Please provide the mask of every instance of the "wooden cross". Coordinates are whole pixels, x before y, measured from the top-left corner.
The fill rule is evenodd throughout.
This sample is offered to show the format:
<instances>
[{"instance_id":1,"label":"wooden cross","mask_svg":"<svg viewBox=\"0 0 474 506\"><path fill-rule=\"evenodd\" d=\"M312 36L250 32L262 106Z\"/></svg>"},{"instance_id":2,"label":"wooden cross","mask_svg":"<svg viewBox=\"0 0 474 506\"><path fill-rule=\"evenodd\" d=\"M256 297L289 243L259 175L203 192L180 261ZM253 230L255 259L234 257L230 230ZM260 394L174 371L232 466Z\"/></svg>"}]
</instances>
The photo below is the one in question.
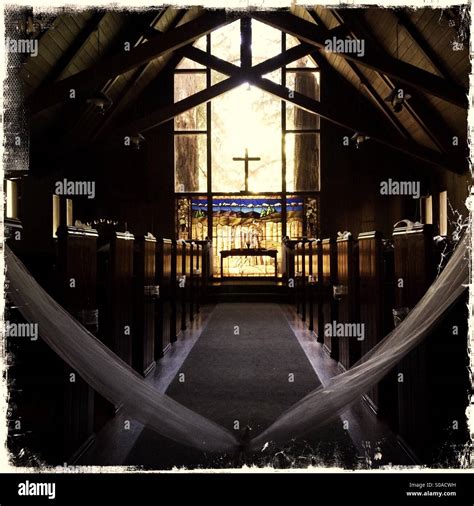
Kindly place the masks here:
<instances>
[{"instance_id":1,"label":"wooden cross","mask_svg":"<svg viewBox=\"0 0 474 506\"><path fill-rule=\"evenodd\" d=\"M245 192L248 192L248 185L249 165L249 161L259 161L262 159L258 157L249 157L248 153L248 149L246 147L245 152L245 156L243 157L234 157L233 160L236 161L244 161L245 171Z\"/></svg>"}]
</instances>

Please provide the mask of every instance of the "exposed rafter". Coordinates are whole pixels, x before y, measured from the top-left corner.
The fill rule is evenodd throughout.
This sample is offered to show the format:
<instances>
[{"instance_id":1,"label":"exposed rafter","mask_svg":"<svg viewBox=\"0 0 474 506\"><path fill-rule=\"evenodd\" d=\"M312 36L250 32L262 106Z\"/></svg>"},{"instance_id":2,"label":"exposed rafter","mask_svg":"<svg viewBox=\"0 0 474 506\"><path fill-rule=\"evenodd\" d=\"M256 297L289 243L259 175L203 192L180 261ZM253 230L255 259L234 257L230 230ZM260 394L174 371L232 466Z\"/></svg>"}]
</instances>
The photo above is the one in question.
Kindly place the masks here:
<instances>
[{"instance_id":1,"label":"exposed rafter","mask_svg":"<svg viewBox=\"0 0 474 506\"><path fill-rule=\"evenodd\" d=\"M72 43L61 56L47 75L40 85L40 89L52 83L58 79L90 37L96 30L98 26L106 14L104 11L95 11L92 15L82 30L81 30ZM34 94L31 101L36 101Z\"/></svg>"},{"instance_id":2,"label":"exposed rafter","mask_svg":"<svg viewBox=\"0 0 474 506\"><path fill-rule=\"evenodd\" d=\"M411 38L423 53L425 57L438 72L447 80L453 82L451 75L447 67L435 52L406 13L401 10L395 10L394 12L401 26L403 26Z\"/></svg>"},{"instance_id":3,"label":"exposed rafter","mask_svg":"<svg viewBox=\"0 0 474 506\"><path fill-rule=\"evenodd\" d=\"M234 88L247 81L250 76L261 76L270 73L299 59L303 54L307 54L308 47L302 44L269 59L253 67L247 71L240 67L193 47L188 47L183 52L189 58L198 63L231 77L219 83L178 102L165 107L156 112L137 120L115 132L114 136L120 136L130 134L130 132L141 132L153 128L194 107L210 100Z\"/></svg>"},{"instance_id":4,"label":"exposed rafter","mask_svg":"<svg viewBox=\"0 0 474 506\"><path fill-rule=\"evenodd\" d=\"M151 129L172 119L176 116L233 89L244 82L249 82L269 93L285 101L293 104L311 113L316 114L331 122L351 131L358 131L368 136L382 144L416 158L437 166L443 167L455 172L462 172L463 165L457 160L449 159L438 153L398 138L386 137L366 124L363 118L359 118L355 121L347 118L318 101L309 98L296 92L289 93L288 89L261 77L263 65L267 68L277 65L281 66L281 54L252 68L248 71L201 51L201 63L205 64L211 68L220 72L232 76L219 83L176 103L161 108L124 126L113 133L113 137L122 137Z\"/></svg>"},{"instance_id":5,"label":"exposed rafter","mask_svg":"<svg viewBox=\"0 0 474 506\"><path fill-rule=\"evenodd\" d=\"M461 107L467 108L467 91L461 87L448 82L444 79L431 73L387 55L382 58L376 49L367 46L363 57L356 54L340 52L339 56L364 66L383 73L397 80L450 102ZM294 15L283 12L269 11L252 13L252 17L294 36L307 43L321 49L326 48L326 41L331 39L329 32L322 27L317 27L312 23Z\"/></svg>"},{"instance_id":6,"label":"exposed rafter","mask_svg":"<svg viewBox=\"0 0 474 506\"><path fill-rule=\"evenodd\" d=\"M390 109L385 101L375 90L370 82L367 78L354 62L350 61L346 61L348 65L364 87L371 98L386 118L391 124L405 139L412 140L411 136L399 119L396 116L394 112ZM313 11L308 12L318 24L318 25L327 28L320 17ZM319 65L321 66L321 61L324 57L324 53L320 53L317 57ZM342 31L346 32L345 28L341 26L338 27ZM324 59L328 67L331 65Z\"/></svg>"},{"instance_id":7,"label":"exposed rafter","mask_svg":"<svg viewBox=\"0 0 474 506\"><path fill-rule=\"evenodd\" d=\"M93 141L107 126L114 117L129 93L147 71L152 62L149 62L137 67L128 81L121 91L118 97L116 97L113 104L107 111L103 120L95 130L91 140ZM159 15L155 16L151 23L146 26L135 46L153 38L158 34L164 33L154 28L164 14L166 7ZM185 10L180 10L169 29L174 29L181 22L182 22L186 12ZM118 78L118 76L108 81L103 90L106 93L109 88L110 89ZM174 56L175 52L170 57Z\"/></svg>"},{"instance_id":8,"label":"exposed rafter","mask_svg":"<svg viewBox=\"0 0 474 506\"><path fill-rule=\"evenodd\" d=\"M450 144L453 134L441 115L436 112L427 102L420 93L408 86L404 85L400 82L378 71L379 76L390 89L395 89L402 88L413 96L406 102L405 106L407 110L426 134L441 151L445 153L452 150L452 144ZM355 16L350 12L344 12L331 10L334 17L346 26L348 36L352 36L356 38L364 37L374 47L381 47L380 43L367 25L360 19ZM380 56L385 58L385 53Z\"/></svg>"},{"instance_id":9,"label":"exposed rafter","mask_svg":"<svg viewBox=\"0 0 474 506\"><path fill-rule=\"evenodd\" d=\"M228 17L224 12L218 11L204 13L200 17L136 47L127 52L123 51L108 59L100 62L70 77L38 91L34 101L28 99L27 104L32 115L52 105L68 100L71 89L75 90L77 96L85 92L93 92L99 87L101 83L142 65L153 59L182 47L214 30L231 22L232 18Z\"/></svg>"}]
</instances>

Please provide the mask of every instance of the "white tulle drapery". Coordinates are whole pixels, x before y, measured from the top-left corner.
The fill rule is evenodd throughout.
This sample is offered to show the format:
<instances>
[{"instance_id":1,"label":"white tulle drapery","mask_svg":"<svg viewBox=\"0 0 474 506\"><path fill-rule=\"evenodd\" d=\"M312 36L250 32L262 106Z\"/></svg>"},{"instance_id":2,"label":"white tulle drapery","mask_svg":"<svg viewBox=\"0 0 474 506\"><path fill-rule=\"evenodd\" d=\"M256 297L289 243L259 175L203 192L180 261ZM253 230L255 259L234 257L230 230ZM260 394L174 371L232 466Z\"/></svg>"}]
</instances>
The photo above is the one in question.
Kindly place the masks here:
<instances>
[{"instance_id":1,"label":"white tulle drapery","mask_svg":"<svg viewBox=\"0 0 474 506\"><path fill-rule=\"evenodd\" d=\"M157 391L132 369L83 327L43 290L12 251L6 246L7 277L10 281L9 297L28 321L38 324L40 334L44 341L90 385L105 398L116 405L122 404L130 415L165 436L180 443L208 452L234 452L240 445L240 441L232 432L181 405L169 397ZM422 341L466 288L469 279L466 236L464 237L443 271L418 304L400 324L362 359L348 371L333 378L327 385L319 387L289 409L269 427L250 442L247 449L256 450L263 447L267 442L284 443L326 423L381 380L402 358Z\"/></svg>"}]
</instances>

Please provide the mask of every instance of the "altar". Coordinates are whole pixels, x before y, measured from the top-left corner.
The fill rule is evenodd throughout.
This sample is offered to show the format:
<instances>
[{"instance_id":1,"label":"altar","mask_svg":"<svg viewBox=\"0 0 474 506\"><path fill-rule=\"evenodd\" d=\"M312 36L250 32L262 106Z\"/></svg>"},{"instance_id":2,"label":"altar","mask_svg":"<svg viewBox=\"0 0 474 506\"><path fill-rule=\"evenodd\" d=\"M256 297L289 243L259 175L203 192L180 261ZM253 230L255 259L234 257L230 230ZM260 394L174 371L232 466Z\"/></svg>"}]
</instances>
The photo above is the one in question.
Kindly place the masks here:
<instances>
[{"instance_id":1,"label":"altar","mask_svg":"<svg viewBox=\"0 0 474 506\"><path fill-rule=\"evenodd\" d=\"M223 267L224 259L229 257L248 256L256 257L261 256L268 256L274 259L275 273L275 279L278 274L278 262L277 258L278 252L276 249L254 248L235 248L237 249L224 250L220 251L221 261L221 266L220 273L222 279L224 276L224 269Z\"/></svg>"}]
</instances>

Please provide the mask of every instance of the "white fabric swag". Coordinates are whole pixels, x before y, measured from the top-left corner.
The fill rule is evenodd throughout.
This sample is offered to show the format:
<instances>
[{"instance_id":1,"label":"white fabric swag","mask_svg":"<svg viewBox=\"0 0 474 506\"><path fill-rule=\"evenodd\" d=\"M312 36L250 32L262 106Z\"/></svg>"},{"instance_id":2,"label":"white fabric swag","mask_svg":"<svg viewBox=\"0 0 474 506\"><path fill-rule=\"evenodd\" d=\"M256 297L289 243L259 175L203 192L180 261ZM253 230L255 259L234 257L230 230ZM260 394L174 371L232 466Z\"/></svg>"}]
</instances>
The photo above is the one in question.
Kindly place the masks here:
<instances>
[{"instance_id":1,"label":"white fabric swag","mask_svg":"<svg viewBox=\"0 0 474 506\"><path fill-rule=\"evenodd\" d=\"M37 323L42 339L95 390L115 405L122 405L129 415L168 438L203 451L234 453L242 444L236 434L189 409L153 388L138 374L88 331L45 292L11 250L6 246L7 277L10 281L9 297L28 322ZM257 450L270 442L282 444L326 423L381 380L399 361L425 338L466 288L469 279L467 246L468 242L466 233L445 268L421 300L403 321L375 347L348 371L331 379L329 383L316 389L287 410L271 425L246 445L248 450Z\"/></svg>"}]
</instances>

